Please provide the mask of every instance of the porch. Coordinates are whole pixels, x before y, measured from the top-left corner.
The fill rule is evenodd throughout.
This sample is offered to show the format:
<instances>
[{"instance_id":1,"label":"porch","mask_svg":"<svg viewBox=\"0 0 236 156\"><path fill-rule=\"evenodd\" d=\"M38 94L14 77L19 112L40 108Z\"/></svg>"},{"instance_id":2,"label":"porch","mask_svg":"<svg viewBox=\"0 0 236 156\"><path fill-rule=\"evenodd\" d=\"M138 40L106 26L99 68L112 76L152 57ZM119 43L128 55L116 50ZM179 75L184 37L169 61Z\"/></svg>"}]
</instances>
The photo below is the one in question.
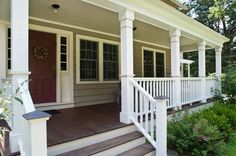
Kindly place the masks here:
<instances>
[{"instance_id":1,"label":"porch","mask_svg":"<svg viewBox=\"0 0 236 156\"><path fill-rule=\"evenodd\" d=\"M109 131L127 126L127 124L121 123L119 120L120 104L112 103L107 104L103 104L88 106L79 107L57 110L53 110L45 111L53 116L48 120L47 125L47 146L51 146L71 141L102 133Z\"/></svg>"},{"instance_id":2,"label":"porch","mask_svg":"<svg viewBox=\"0 0 236 156\"><path fill-rule=\"evenodd\" d=\"M102 1L84 0L61 1L58 9L52 8L51 2L34 0L21 2L13 0L11 4L5 0L4 5L9 6L3 9L4 15L3 20L0 24L0 38L2 39L0 53L5 59L0 62L3 67L0 77L12 77L13 91L20 87L21 91L19 97L23 100L23 105L13 105L12 111L14 115L12 122L12 129L11 144L12 151L18 151L35 156L48 154L46 138L48 141L49 148L57 144L97 134L126 126L125 124L133 124L152 145L157 151L157 155L166 155L166 115L167 109L180 109L185 105L197 102L205 103L207 99L213 97L215 89L220 90L221 62L221 51L223 43L228 40L189 18L161 1L141 1L137 4L135 0L124 1L106 0ZM182 78L181 64L183 52L196 51L198 55L198 78ZM206 78L206 62L205 54L207 49L215 49L216 63L216 78ZM113 103L121 98L121 106L112 107L107 105L82 107L81 106L108 103ZM81 108L71 108L66 110L48 111L49 114L37 110L63 109L62 108L77 107ZM28 84L21 84L29 78L34 79ZM39 99L34 98L37 92L41 92ZM51 38L51 43L49 48L47 38ZM52 113L53 117L48 121L48 130L46 123ZM33 31L41 35L30 35ZM39 52L43 52L43 56L38 56ZM39 76L48 76L38 80ZM32 38L35 45L31 44ZM164 96L168 99L159 98ZM33 68L35 64L38 69ZM47 69L49 73L44 73ZM40 81L37 85L33 84ZM48 37L39 37L44 35ZM52 52L50 56L48 51ZM42 100L42 96L46 98Z\"/></svg>"},{"instance_id":3,"label":"porch","mask_svg":"<svg viewBox=\"0 0 236 156\"><path fill-rule=\"evenodd\" d=\"M59 110L54 110L44 111L51 114L51 118L47 121L47 135L48 155L56 155L59 153L64 156L68 155L72 156L76 156L80 155L83 156L97 153L115 146L111 144L122 144L126 142L131 141L128 135L134 135L139 130L132 124L124 124L119 121L120 104L114 103L107 104L100 104L96 105L79 107L63 109ZM128 153L132 155L123 154L128 156L132 156L143 155L140 153L146 152L148 153L154 150L150 143L145 143L142 147L135 150L129 150L123 153ZM182 109L184 110L193 108L206 104L204 104L199 101L184 105ZM168 109L168 115L171 115L176 112L172 109ZM121 141L117 141L113 138L120 137L125 134ZM84 145L77 145L72 143L77 141L86 144ZM212 98L208 98L206 102L211 104ZM146 115L144 111L142 114L144 118L143 117L143 121ZM89 143L83 140L89 139L90 139ZM112 134L106 136L106 132ZM136 138L138 138L142 135L138 134ZM102 138L98 135L105 135ZM93 139L97 141L92 142ZM62 148L64 144L65 148ZM123 128L125 130L120 130Z\"/></svg>"}]
</instances>

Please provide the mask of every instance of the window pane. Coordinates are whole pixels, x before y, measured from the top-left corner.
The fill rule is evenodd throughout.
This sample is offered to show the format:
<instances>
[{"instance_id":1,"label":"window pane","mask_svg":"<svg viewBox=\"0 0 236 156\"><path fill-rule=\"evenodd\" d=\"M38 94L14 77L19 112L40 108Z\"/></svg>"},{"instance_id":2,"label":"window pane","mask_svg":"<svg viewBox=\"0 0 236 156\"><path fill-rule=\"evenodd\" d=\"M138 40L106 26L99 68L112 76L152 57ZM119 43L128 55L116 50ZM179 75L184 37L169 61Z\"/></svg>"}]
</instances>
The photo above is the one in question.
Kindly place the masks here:
<instances>
[{"instance_id":1,"label":"window pane","mask_svg":"<svg viewBox=\"0 0 236 156\"><path fill-rule=\"evenodd\" d=\"M153 77L154 75L154 71L153 66L154 68L153 57L153 51L144 50L144 61L143 59L144 65L144 77Z\"/></svg>"},{"instance_id":2,"label":"window pane","mask_svg":"<svg viewBox=\"0 0 236 156\"><path fill-rule=\"evenodd\" d=\"M164 77L165 76L164 65L164 53L156 53L156 77Z\"/></svg>"},{"instance_id":3,"label":"window pane","mask_svg":"<svg viewBox=\"0 0 236 156\"><path fill-rule=\"evenodd\" d=\"M62 71L66 71L67 69L67 64L65 63L61 63L61 69Z\"/></svg>"},{"instance_id":4,"label":"window pane","mask_svg":"<svg viewBox=\"0 0 236 156\"><path fill-rule=\"evenodd\" d=\"M86 40L80 40L80 80L83 81L91 81L98 80L98 46L98 42Z\"/></svg>"},{"instance_id":5,"label":"window pane","mask_svg":"<svg viewBox=\"0 0 236 156\"><path fill-rule=\"evenodd\" d=\"M61 48L61 53L66 53L67 51L66 46L62 45Z\"/></svg>"},{"instance_id":6,"label":"window pane","mask_svg":"<svg viewBox=\"0 0 236 156\"><path fill-rule=\"evenodd\" d=\"M118 45L116 45L104 43L103 46L103 57L104 63L103 61L104 75L104 80L118 80L119 69L118 66L119 62L118 64Z\"/></svg>"},{"instance_id":7,"label":"window pane","mask_svg":"<svg viewBox=\"0 0 236 156\"><path fill-rule=\"evenodd\" d=\"M61 44L65 44L66 46L67 42L67 38L65 37L61 37Z\"/></svg>"},{"instance_id":8,"label":"window pane","mask_svg":"<svg viewBox=\"0 0 236 156\"><path fill-rule=\"evenodd\" d=\"M67 62L67 56L65 54L61 54L61 62Z\"/></svg>"}]
</instances>

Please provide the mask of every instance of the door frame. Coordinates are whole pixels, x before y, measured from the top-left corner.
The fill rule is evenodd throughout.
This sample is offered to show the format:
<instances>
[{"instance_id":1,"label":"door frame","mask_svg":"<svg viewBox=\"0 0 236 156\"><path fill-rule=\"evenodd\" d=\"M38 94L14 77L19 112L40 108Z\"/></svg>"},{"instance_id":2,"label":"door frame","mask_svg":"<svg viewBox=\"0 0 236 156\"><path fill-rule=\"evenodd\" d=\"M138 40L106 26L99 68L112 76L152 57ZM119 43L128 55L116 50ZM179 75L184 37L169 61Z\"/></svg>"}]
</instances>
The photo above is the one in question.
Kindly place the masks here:
<instances>
[{"instance_id":1,"label":"door frame","mask_svg":"<svg viewBox=\"0 0 236 156\"><path fill-rule=\"evenodd\" d=\"M73 32L63 30L49 27L41 26L33 24L29 24L29 30L33 30L42 32L51 33L56 35L56 103L52 102L53 103L40 103L34 106L38 107L55 106L53 105L65 104L63 101L62 103L61 94L61 75L63 72L64 71L60 71L60 37L63 36L68 36L68 73L69 77L71 80L71 84L69 85L71 89L70 88L70 93L72 98L67 103L74 103L74 99L73 79Z\"/></svg>"}]
</instances>

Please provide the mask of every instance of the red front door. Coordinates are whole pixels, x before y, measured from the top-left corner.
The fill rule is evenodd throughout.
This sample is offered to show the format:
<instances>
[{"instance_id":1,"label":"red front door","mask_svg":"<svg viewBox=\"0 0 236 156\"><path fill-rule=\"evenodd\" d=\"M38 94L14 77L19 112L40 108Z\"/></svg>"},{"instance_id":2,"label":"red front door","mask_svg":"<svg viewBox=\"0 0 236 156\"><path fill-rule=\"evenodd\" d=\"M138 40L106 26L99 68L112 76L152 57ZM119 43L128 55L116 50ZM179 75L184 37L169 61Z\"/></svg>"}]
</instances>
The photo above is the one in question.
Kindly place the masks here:
<instances>
[{"instance_id":1,"label":"red front door","mask_svg":"<svg viewBox=\"0 0 236 156\"><path fill-rule=\"evenodd\" d=\"M29 70L31 71L29 87L31 95L32 95L33 102L36 104L43 103L56 102L56 36L57 35L48 33L30 30L29 35Z\"/></svg>"}]
</instances>

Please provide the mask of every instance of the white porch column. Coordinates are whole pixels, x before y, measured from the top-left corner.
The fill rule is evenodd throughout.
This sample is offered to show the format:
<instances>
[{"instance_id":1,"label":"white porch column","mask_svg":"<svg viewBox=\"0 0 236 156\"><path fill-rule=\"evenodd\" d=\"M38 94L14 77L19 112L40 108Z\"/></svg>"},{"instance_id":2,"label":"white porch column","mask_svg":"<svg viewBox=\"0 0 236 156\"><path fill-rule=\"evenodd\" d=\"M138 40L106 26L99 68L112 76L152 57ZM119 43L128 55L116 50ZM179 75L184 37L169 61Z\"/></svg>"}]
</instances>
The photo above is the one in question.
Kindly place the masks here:
<instances>
[{"instance_id":1,"label":"white porch column","mask_svg":"<svg viewBox=\"0 0 236 156\"><path fill-rule=\"evenodd\" d=\"M216 86L219 92L221 93L221 81L222 67L221 55L222 51L222 47L216 47L215 50L215 54L216 60L215 58L216 62L215 60L216 67L215 65L216 69L216 74L217 82Z\"/></svg>"},{"instance_id":2,"label":"white porch column","mask_svg":"<svg viewBox=\"0 0 236 156\"><path fill-rule=\"evenodd\" d=\"M181 66L181 72L180 70L181 77L184 77L184 64L183 63L179 66ZM180 52L180 59L183 59L183 52Z\"/></svg>"},{"instance_id":3,"label":"white porch column","mask_svg":"<svg viewBox=\"0 0 236 156\"><path fill-rule=\"evenodd\" d=\"M201 79L201 95L202 99L201 102L205 103L206 101L206 84L205 80L206 76L206 68L205 61L206 63L205 59L206 47L205 49L206 45L206 41L202 40L204 41L199 42L198 45L198 72L199 72L198 74Z\"/></svg>"},{"instance_id":4,"label":"white porch column","mask_svg":"<svg viewBox=\"0 0 236 156\"><path fill-rule=\"evenodd\" d=\"M177 29L176 30L170 31L171 43L171 75L174 79L175 77L174 100L175 106L180 108L181 110L181 83L180 76L181 78L180 71L180 41L181 31Z\"/></svg>"},{"instance_id":5,"label":"white porch column","mask_svg":"<svg viewBox=\"0 0 236 156\"><path fill-rule=\"evenodd\" d=\"M11 71L12 77L13 91L14 93L17 88L17 79L20 78L28 79L28 73L29 75L28 68L28 23L29 17L28 13L29 7L29 0L11 0L11 36L12 64L12 73ZM21 127L20 123L19 122L19 117L23 116L19 113L18 103L15 104L13 104L13 106L12 110L14 115L13 116L12 126L11 141L11 151L13 152L17 152L19 147L17 141L20 136L19 134Z\"/></svg>"},{"instance_id":6,"label":"white porch column","mask_svg":"<svg viewBox=\"0 0 236 156\"><path fill-rule=\"evenodd\" d=\"M0 63L0 78L5 78L6 76L6 67L7 69L6 64L6 41L7 35L6 30L7 32L6 24L1 22L0 23L0 60L1 58Z\"/></svg>"},{"instance_id":7,"label":"white porch column","mask_svg":"<svg viewBox=\"0 0 236 156\"><path fill-rule=\"evenodd\" d=\"M221 56L222 48L223 47L216 47L215 50L216 64L216 75L217 77L221 77L222 71L221 67L222 68Z\"/></svg>"},{"instance_id":8,"label":"white porch column","mask_svg":"<svg viewBox=\"0 0 236 156\"><path fill-rule=\"evenodd\" d=\"M129 82L129 78L133 78L133 30L134 12L126 9L121 12L120 11L119 17L120 23L121 43L121 106L120 121L124 123L131 123L130 116L131 118L132 113L133 103L132 98L133 100L133 90Z\"/></svg>"}]
</instances>

